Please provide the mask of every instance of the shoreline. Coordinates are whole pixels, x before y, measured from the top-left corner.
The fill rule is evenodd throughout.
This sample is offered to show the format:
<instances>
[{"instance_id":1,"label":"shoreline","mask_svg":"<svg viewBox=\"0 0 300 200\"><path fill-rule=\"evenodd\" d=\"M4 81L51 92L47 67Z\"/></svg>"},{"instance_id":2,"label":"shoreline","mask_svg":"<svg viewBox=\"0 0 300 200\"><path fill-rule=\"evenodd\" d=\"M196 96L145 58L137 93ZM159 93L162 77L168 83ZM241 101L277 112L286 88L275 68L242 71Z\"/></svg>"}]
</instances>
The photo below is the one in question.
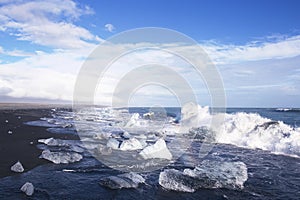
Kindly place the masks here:
<instances>
[{"instance_id":1,"label":"shoreline","mask_svg":"<svg viewBox=\"0 0 300 200\"><path fill-rule=\"evenodd\" d=\"M22 108L15 107L12 109L1 109L0 114L0 178L15 175L20 173L11 172L10 167L18 161L20 161L24 167L24 173L40 165L45 164L50 162L38 157L41 155L42 150L38 149L36 145L38 144L38 139L51 137L59 139L79 139L77 135L57 134L48 132L46 127L40 127L25 125L24 122L38 120L42 117L46 117L51 115L51 108L53 108L53 105L49 105L49 108Z\"/></svg>"},{"instance_id":2,"label":"shoreline","mask_svg":"<svg viewBox=\"0 0 300 200\"><path fill-rule=\"evenodd\" d=\"M72 104L56 104L32 103L0 103L0 109L1 111L6 110L20 110L37 109L43 109L60 108L70 109L72 108Z\"/></svg>"}]
</instances>

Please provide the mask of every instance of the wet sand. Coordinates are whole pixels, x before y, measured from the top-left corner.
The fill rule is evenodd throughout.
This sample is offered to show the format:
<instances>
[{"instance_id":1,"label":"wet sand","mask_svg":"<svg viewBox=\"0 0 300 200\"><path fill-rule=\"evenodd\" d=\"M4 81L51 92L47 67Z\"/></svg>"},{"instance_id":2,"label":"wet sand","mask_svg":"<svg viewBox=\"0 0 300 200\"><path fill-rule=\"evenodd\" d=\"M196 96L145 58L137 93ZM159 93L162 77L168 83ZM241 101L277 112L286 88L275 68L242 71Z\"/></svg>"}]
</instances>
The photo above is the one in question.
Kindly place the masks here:
<instances>
[{"instance_id":1,"label":"wet sand","mask_svg":"<svg viewBox=\"0 0 300 200\"><path fill-rule=\"evenodd\" d=\"M38 144L37 140L41 138L47 138L51 137L63 139L78 139L78 137L73 135L69 135L55 134L47 132L45 127L37 127L25 125L24 122L32 121L40 119L42 117L46 117L51 115L51 108L55 108L48 105L47 108L42 108L43 106L36 107L28 105L25 107L19 104L14 106L13 104L8 105L6 104L0 104L0 177L10 176L17 173L11 171L10 167L19 160L23 164L25 172L39 165L45 164L49 162L39 158L41 151L35 146ZM10 134L9 132L13 132Z\"/></svg>"}]
</instances>

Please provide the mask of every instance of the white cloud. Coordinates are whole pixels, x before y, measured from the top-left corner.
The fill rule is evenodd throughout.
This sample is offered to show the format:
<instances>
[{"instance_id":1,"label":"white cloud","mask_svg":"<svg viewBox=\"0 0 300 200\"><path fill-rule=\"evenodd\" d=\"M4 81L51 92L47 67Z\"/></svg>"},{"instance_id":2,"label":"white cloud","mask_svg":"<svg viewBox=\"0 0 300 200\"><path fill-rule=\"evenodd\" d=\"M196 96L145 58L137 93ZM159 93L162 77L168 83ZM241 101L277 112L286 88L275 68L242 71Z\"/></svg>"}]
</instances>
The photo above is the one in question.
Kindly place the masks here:
<instances>
[{"instance_id":1,"label":"white cloud","mask_svg":"<svg viewBox=\"0 0 300 200\"><path fill-rule=\"evenodd\" d=\"M268 59L279 59L283 58L294 57L300 54L300 35L289 37L279 37L273 42L258 42L254 41L249 43L245 45L224 45L219 43L213 42L203 42L201 45L216 64L228 64L244 62L250 61L254 61Z\"/></svg>"},{"instance_id":2,"label":"white cloud","mask_svg":"<svg viewBox=\"0 0 300 200\"><path fill-rule=\"evenodd\" d=\"M114 25L110 24L106 24L105 26L105 30L111 32L113 32L115 29Z\"/></svg>"},{"instance_id":3,"label":"white cloud","mask_svg":"<svg viewBox=\"0 0 300 200\"><path fill-rule=\"evenodd\" d=\"M63 51L59 50L52 53L38 52L32 56L23 59L13 63L3 64L0 65L0 93L5 93L5 95L14 98L36 98L54 100L63 100L72 101L73 89L77 74L84 61L83 56L87 56L91 50L81 50Z\"/></svg>"},{"instance_id":4,"label":"white cloud","mask_svg":"<svg viewBox=\"0 0 300 200\"><path fill-rule=\"evenodd\" d=\"M40 30L39 26L35 25L26 27L26 24L33 20L29 17L23 21L13 14L17 22L10 20L6 20L7 24L4 28L17 30L19 34L14 33L18 39L29 40L37 43L64 49L60 50L56 49L52 53L36 52L17 62L8 64L1 64L0 71L0 93L13 97L44 98L58 100L72 100L73 89L77 73L83 62L83 58L89 55L90 52L96 45L89 41L97 40L95 36L87 30L65 21L50 20L48 12L40 11L42 17L37 19L45 19L47 23L42 27L46 30ZM245 99L244 105L251 104L250 99L256 95L256 99L265 98L266 93L281 96L280 91L283 94L299 94L300 89L299 76L295 77L296 72L299 73L299 62L290 63L292 57L300 56L300 36L295 36L291 37L282 37L275 41L269 42L251 42L245 45L224 45L219 43L205 42L201 44L203 48L217 65L223 77L225 84L225 90L230 90L229 101L232 105L241 100L236 98L238 93L243 94ZM115 86L123 75L130 70L132 66L150 62L171 66L187 79L190 81L195 90L200 91L202 86L198 84L197 80L199 77L194 76L184 63L169 55L158 52L147 53L143 52L139 52L133 56L129 56L126 60L120 60L114 64L115 70L109 69L106 79L101 87L102 93L97 94L106 102L109 102ZM172 52L176 48L181 48L195 57L198 56L194 46L187 46L175 44L164 44L161 46ZM131 47L139 48L143 44L121 44L118 46L108 46L105 52L108 54L117 48L122 50L131 49ZM139 91L140 98L136 97L135 99L144 99L151 95L158 95L163 100L164 96L161 91L152 89L149 96L149 91L143 90ZM78 13L73 13L72 9L65 12L70 14L61 14L66 11L51 11L51 15L57 17L61 15L65 15L72 20L80 16ZM0 51L6 55L25 56L26 52L16 50L12 51L6 51L0 48ZM69 36L65 33L72 29L75 32ZM169 97L167 95L164 99L167 103ZM53 31L57 28L61 28L61 31ZM148 44L151 46L156 46L156 44ZM32 31L34 35L29 35ZM251 96L247 100L246 96ZM0 10L0 19L2 14Z\"/></svg>"},{"instance_id":5,"label":"white cloud","mask_svg":"<svg viewBox=\"0 0 300 200\"><path fill-rule=\"evenodd\" d=\"M68 0L47 0L45 1L39 0L30 2L22 1L17 1L3 5L0 9L0 30L8 32L12 35L16 36L18 40L23 40L30 41L37 44L58 48L80 48L89 47L91 43L94 43L102 40L97 36L93 35L90 31L73 23L82 15L93 13L89 7L80 8L74 1Z\"/></svg>"},{"instance_id":6,"label":"white cloud","mask_svg":"<svg viewBox=\"0 0 300 200\"><path fill-rule=\"evenodd\" d=\"M0 94L10 98L34 98L56 100L72 100L73 90L74 85L78 71L84 61L84 58L88 56L95 47L97 42L101 40L98 36L94 35L88 30L74 24L83 15L92 13L91 9L87 6L81 7L73 1L67 0L51 0L41 1L37 1L10 1L0 7L0 31L4 31L9 34L15 36L17 40L24 40L49 47L53 47L51 52L47 53L42 51L28 52L17 49L23 46L15 45L15 49L11 50L7 50L0 47L2 63L0 63ZM16 61L10 60L5 56L24 57Z\"/></svg>"},{"instance_id":7,"label":"white cloud","mask_svg":"<svg viewBox=\"0 0 300 200\"><path fill-rule=\"evenodd\" d=\"M10 51L6 51L3 49L4 48L0 46L0 53L4 55L19 57L25 57L32 56L35 54L33 53L27 52L20 50L15 49L15 50Z\"/></svg>"}]
</instances>

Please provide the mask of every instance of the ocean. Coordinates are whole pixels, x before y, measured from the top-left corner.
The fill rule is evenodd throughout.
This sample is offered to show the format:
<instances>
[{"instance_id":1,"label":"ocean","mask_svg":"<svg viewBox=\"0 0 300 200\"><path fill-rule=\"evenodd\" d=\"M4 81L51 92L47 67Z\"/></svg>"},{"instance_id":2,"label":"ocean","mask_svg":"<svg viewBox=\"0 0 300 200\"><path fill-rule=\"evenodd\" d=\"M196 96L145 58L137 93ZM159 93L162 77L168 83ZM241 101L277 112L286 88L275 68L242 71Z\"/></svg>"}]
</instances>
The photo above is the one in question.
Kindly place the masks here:
<instances>
[{"instance_id":1,"label":"ocean","mask_svg":"<svg viewBox=\"0 0 300 200\"><path fill-rule=\"evenodd\" d=\"M36 147L43 151L42 157L52 161L22 173L0 179L0 199L25 199L29 198L19 190L24 183L31 182L35 188L35 192L29 199L169 199L300 199L300 109L276 108L227 108L221 128L217 132L209 129L209 124L213 117L209 108L198 106L198 114L199 126L192 129L179 129L181 121L185 120L181 114L181 108L133 108L127 109L91 108L73 111L69 109L57 108L49 109L49 115L40 116L39 120L25 122L27 126L38 127L44 127L53 137L41 137ZM158 139L163 137L163 144L156 148L166 148L161 155L155 155L148 152L140 153L148 147L157 144ZM131 171L145 179L138 183L127 178L119 184L120 175ZM60 134L79 135L81 140L56 139ZM197 169L202 176L191 177L181 172ZM199 151L205 142L210 144L204 155L199 155ZM174 170L179 175L173 177L169 170ZM187 134L181 134L179 130L188 130ZM222 166L228 167L227 171L222 171ZM125 141L133 141L125 145ZM115 189L111 187L124 187ZM206 162L208 167L203 167ZM161 176L164 171L166 176ZM197 186L205 182L203 186ZM157 156L152 159L148 157ZM213 165L217 163L221 166Z\"/></svg>"}]
</instances>

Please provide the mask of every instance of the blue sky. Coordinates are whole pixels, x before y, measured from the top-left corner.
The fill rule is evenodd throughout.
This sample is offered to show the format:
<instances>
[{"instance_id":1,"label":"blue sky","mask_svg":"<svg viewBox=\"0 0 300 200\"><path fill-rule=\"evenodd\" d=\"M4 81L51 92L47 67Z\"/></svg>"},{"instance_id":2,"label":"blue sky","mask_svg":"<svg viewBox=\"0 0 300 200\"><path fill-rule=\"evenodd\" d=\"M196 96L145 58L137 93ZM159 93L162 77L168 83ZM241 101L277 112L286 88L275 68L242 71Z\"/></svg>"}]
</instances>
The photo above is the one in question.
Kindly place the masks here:
<instances>
[{"instance_id":1,"label":"blue sky","mask_svg":"<svg viewBox=\"0 0 300 200\"><path fill-rule=\"evenodd\" d=\"M242 1L236 0L228 0L224 1L220 0L196 0L178 1L166 0L162 1L158 0L146 1L132 0L122 1L114 0L104 2L89 0L85 1L94 8L99 14L93 19L93 23L105 22L114 24L121 31L138 27L150 26L170 28L182 32L199 41L204 40L218 40L224 43L244 44L255 39L276 34L286 34L290 35L299 34L300 30L299 13L300 2L296 0L292 1L253 0L246 0Z\"/></svg>"},{"instance_id":2,"label":"blue sky","mask_svg":"<svg viewBox=\"0 0 300 200\"><path fill-rule=\"evenodd\" d=\"M216 65L222 77L229 107L300 107L300 1L295 0L277 1L266 0L224 1L210 0L204 1L198 0L176 1L166 0L162 1L156 0L149 1L133 0L120 1L114 0L107 1L81 0L46 0L42 1L8 0L0 0L0 101L49 101L54 102L71 101L74 84L77 75L84 60L98 44L115 34L134 28L149 27L160 27L172 29L184 33L198 42ZM168 98L163 99L160 95L159 100L168 104ZM209 104L209 100L205 99L201 104ZM199 89L196 83L194 89Z\"/></svg>"}]
</instances>

